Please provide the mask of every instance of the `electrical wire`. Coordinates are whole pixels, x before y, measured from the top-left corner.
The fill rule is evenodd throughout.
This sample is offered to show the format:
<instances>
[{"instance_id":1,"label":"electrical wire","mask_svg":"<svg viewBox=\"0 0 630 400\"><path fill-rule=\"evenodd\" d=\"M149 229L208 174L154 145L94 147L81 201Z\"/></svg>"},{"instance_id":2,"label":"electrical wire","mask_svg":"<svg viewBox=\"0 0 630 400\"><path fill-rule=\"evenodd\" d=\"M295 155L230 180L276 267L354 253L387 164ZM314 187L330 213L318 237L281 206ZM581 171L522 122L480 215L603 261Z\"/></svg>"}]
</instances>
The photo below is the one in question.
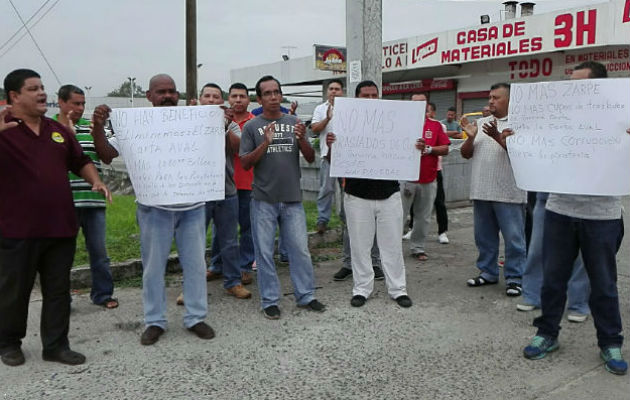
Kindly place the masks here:
<instances>
[{"instance_id":1,"label":"electrical wire","mask_svg":"<svg viewBox=\"0 0 630 400\"><path fill-rule=\"evenodd\" d=\"M9 44L13 38L15 38L24 28L22 25L16 32L1 45L0 46L0 50L1 50ZM34 17L52 0L46 0L31 16L26 22L26 24L29 24Z\"/></svg>"}]
</instances>

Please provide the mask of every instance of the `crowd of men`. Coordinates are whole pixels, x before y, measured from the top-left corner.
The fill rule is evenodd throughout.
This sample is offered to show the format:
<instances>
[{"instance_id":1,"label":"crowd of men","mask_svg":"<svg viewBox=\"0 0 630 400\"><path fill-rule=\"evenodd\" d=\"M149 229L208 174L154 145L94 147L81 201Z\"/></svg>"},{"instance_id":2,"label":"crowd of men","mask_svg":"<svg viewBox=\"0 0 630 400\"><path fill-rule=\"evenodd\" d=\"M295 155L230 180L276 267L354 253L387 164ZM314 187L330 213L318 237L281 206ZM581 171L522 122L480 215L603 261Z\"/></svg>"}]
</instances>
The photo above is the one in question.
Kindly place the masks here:
<instances>
[{"instance_id":1,"label":"crowd of men","mask_svg":"<svg viewBox=\"0 0 630 400\"><path fill-rule=\"evenodd\" d=\"M421 163L417 181L405 181L330 177L330 161L335 151L334 112L335 98L345 95L342 80L328 81L326 102L314 109L311 130L319 135L321 160L317 231L323 234L331 217L336 183L343 187L342 209L344 252L343 266L333 280L354 279L350 306L361 307L368 301L377 279L385 279L389 297L404 309L413 305L407 291L403 244L408 217L411 213L408 253L420 262L429 259L424 247L434 204L438 219L440 243L448 243L440 158L448 154L451 139L464 138L460 154L471 161L471 197L474 213L474 238L479 254L477 260L479 275L466 281L470 288L499 283L499 232L505 241L504 275L506 296L524 296L516 308L521 311L542 310L542 315L533 321L538 331L523 353L526 358L539 359L558 348L559 329L569 292L569 321L582 323L591 313L606 370L624 375L628 367L620 352L623 340L616 281L616 255L624 233L620 197L537 193L529 248L525 235L527 193L516 186L506 144L511 134L508 112L510 85L502 82L491 86L487 114L474 124L465 118L458 124L454 107L448 110L444 121L435 120L436 104L427 102L423 127L415 144ZM300 157L312 163L317 154L309 142L305 125L290 111L280 106L283 96L280 82L272 76L262 76L254 88L261 107L258 117L248 111L249 93L245 84L230 85L225 115L225 196L223 200L154 206L137 203L143 273L144 330L141 345L154 345L167 330L165 268L174 238L183 271L183 292L177 303L184 305L183 325L201 339L213 339L215 331L205 322L208 308L206 280L222 279L226 293L238 299L252 298L245 286L257 280L263 317L280 319L280 285L274 260L277 230L287 257L296 305L312 312L324 312L327 307L317 299L300 184ZM108 164L122 151L116 133L105 134L111 110L107 105L96 106L90 122L82 118L86 99L80 88L66 84L59 89L60 114L46 118L46 94L38 73L22 68L7 75L4 82L9 106L0 112L0 294L0 354L5 365L17 366L26 362L20 344L25 335L29 298L37 272L40 276L43 299L41 331L44 359L73 365L85 362L85 357L69 348L68 335L70 312L69 278L79 226L84 234L92 273L91 301L108 309L117 307L105 244L105 204L112 196L99 177L100 162ZM170 75L158 74L151 78L146 96L154 107L177 106L179 94ZM600 64L588 61L576 67L571 79L605 78L607 70ZM224 106L223 90L211 82L202 88L198 104ZM368 79L358 84L353 95L363 99L380 99L378 86ZM213 226L212 259L208 267L205 257L206 233ZM428 101L424 94L415 94L412 101Z\"/></svg>"}]
</instances>

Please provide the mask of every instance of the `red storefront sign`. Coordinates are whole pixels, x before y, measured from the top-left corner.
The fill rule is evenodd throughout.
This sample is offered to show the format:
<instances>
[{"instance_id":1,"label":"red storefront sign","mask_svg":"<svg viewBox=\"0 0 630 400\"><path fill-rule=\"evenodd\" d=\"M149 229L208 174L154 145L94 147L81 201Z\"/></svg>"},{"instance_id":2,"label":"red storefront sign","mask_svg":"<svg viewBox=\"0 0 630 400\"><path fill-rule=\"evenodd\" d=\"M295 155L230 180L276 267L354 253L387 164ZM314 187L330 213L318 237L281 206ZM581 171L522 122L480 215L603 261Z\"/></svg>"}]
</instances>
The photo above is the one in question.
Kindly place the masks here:
<instances>
[{"instance_id":1,"label":"red storefront sign","mask_svg":"<svg viewBox=\"0 0 630 400\"><path fill-rule=\"evenodd\" d=\"M438 90L449 90L455 88L455 81L450 79L448 80L441 80L425 79L425 80L397 83L384 83L382 86L382 94L384 95L408 93L422 92Z\"/></svg>"}]
</instances>

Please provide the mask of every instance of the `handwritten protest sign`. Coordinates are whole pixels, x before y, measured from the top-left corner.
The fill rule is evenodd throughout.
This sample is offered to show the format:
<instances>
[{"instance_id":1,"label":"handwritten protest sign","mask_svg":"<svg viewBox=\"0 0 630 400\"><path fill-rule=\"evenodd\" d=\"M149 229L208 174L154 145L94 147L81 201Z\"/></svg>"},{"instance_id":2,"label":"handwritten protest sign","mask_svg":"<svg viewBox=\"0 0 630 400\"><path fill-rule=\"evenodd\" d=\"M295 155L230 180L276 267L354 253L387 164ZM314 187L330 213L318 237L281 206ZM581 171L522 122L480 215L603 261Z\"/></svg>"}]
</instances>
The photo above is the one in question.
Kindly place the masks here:
<instances>
[{"instance_id":1,"label":"handwritten protest sign","mask_svg":"<svg viewBox=\"0 0 630 400\"><path fill-rule=\"evenodd\" d=\"M589 79L523 84L512 84L509 107L509 124L516 133L507 140L509 154L518 187L525 190L574 194L603 195L630 195L630 136L625 132L630 126L630 79Z\"/></svg>"},{"instance_id":2,"label":"handwritten protest sign","mask_svg":"<svg viewBox=\"0 0 630 400\"><path fill-rule=\"evenodd\" d=\"M217 106L194 106L192 107L167 107L114 109L111 115L112 125L120 152L125 162L138 202L145 205L171 205L223 199L225 184L225 134L223 110Z\"/></svg>"},{"instance_id":3,"label":"handwritten protest sign","mask_svg":"<svg viewBox=\"0 0 630 400\"><path fill-rule=\"evenodd\" d=\"M416 140L421 137L424 123L426 102L416 101L399 101L368 99L336 98L332 122L336 140L332 148L330 175L336 177L364 178L386 180L418 180L421 154L415 147Z\"/></svg>"}]
</instances>

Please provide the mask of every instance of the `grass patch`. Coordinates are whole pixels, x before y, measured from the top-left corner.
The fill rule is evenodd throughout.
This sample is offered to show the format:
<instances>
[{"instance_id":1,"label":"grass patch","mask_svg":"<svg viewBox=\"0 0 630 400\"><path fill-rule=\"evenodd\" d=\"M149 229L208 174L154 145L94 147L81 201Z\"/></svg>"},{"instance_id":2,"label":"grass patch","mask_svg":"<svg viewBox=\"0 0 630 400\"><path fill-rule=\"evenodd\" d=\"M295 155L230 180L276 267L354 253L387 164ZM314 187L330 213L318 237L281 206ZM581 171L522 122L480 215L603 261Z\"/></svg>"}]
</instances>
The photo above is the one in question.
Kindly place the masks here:
<instances>
[{"instance_id":1,"label":"grass patch","mask_svg":"<svg viewBox=\"0 0 630 400\"><path fill-rule=\"evenodd\" d=\"M108 204L107 208L106 219L107 228L106 235L106 243L108 254L112 262L120 262L132 259L136 259L140 258L140 235L139 228L136 222L136 210L135 197L128 195L114 195L114 200L112 204ZM85 248L85 241L83 235L80 233L77 238L77 248L74 265L79 266L88 265L89 261L87 252ZM317 216L317 208L315 202L303 202L306 215L308 232L316 230ZM340 221L336 212L333 211L329 225L330 229L340 226ZM211 243L211 228L207 235L207 246L210 247ZM171 250L173 253L176 249L173 243Z\"/></svg>"}]
</instances>

